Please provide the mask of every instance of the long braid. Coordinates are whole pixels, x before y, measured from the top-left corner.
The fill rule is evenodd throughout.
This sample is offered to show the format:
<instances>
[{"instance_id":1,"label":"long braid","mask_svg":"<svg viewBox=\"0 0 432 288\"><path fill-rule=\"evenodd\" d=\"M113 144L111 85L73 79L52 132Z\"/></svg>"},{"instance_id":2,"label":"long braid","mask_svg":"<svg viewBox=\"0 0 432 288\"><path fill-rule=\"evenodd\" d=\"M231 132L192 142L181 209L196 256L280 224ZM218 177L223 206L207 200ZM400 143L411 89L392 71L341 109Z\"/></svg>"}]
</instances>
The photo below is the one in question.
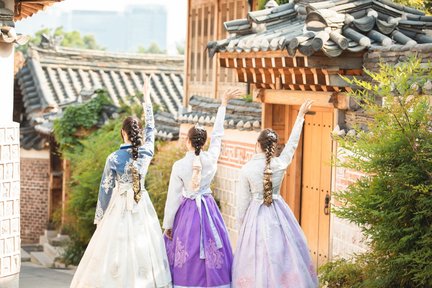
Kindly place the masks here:
<instances>
[{"instance_id":1,"label":"long braid","mask_svg":"<svg viewBox=\"0 0 432 288\"><path fill-rule=\"evenodd\" d=\"M266 157L265 161L266 161L265 165L263 182L264 190L263 197L264 201L263 201L266 206L270 206L273 201L273 192L272 177L273 173L271 169L271 160L275 154L277 142L278 138L276 132L270 129L264 129L261 133L258 139L259 144L264 152Z\"/></svg>"},{"instance_id":2,"label":"long braid","mask_svg":"<svg viewBox=\"0 0 432 288\"><path fill-rule=\"evenodd\" d=\"M199 156L202 149L206 142L207 138L207 133L205 129L198 126L195 126L190 129L188 133L188 137L190 141L192 146L196 150L194 151L195 157L192 164L193 173L192 174L192 187L193 191L198 191L200 187L201 178L202 164Z\"/></svg>"},{"instance_id":3,"label":"long braid","mask_svg":"<svg viewBox=\"0 0 432 288\"><path fill-rule=\"evenodd\" d=\"M139 120L133 117L129 117L125 119L123 125L123 129L127 134L130 141L132 145L132 158L134 162L138 159L139 154L138 152L139 148L143 143L143 139L140 125ZM141 198L141 187L140 183L141 177L135 165L131 165L132 182L133 186L134 196L134 200L138 203Z\"/></svg>"}]
</instances>

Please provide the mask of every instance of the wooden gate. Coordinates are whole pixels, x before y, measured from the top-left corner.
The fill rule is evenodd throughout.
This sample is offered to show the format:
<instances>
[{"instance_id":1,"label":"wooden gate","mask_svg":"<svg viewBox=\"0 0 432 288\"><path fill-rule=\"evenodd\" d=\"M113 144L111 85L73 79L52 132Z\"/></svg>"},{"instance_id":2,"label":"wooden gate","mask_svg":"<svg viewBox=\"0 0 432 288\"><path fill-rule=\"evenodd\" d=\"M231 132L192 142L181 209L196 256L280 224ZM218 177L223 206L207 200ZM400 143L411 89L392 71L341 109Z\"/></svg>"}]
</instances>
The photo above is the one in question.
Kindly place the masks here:
<instances>
[{"instance_id":1,"label":"wooden gate","mask_svg":"<svg viewBox=\"0 0 432 288\"><path fill-rule=\"evenodd\" d=\"M332 144L331 136L333 119L333 114L331 110L315 108L312 115L306 115L303 134L302 159L301 209L300 219L300 223L308 241L311 254L317 267L328 261L329 244L330 206L329 208L331 185L331 166Z\"/></svg>"}]
</instances>

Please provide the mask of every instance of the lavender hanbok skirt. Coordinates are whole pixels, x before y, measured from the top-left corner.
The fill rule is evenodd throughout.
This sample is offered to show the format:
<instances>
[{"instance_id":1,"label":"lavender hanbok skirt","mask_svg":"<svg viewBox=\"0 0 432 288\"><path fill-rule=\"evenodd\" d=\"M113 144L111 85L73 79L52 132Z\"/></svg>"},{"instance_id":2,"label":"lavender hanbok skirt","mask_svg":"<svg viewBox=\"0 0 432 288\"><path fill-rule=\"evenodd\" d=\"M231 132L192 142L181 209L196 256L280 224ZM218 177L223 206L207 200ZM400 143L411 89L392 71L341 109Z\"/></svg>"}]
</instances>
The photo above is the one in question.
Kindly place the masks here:
<instances>
[{"instance_id":1,"label":"lavender hanbok skirt","mask_svg":"<svg viewBox=\"0 0 432 288\"><path fill-rule=\"evenodd\" d=\"M264 205L262 200L252 200L244 219L240 232L233 264L233 287L244 288L313 288L318 287L318 282L314 267L309 253L305 237L295 217L286 203L281 199L274 199L273 204L268 207Z\"/></svg>"},{"instance_id":2,"label":"lavender hanbok skirt","mask_svg":"<svg viewBox=\"0 0 432 288\"><path fill-rule=\"evenodd\" d=\"M174 287L195 287L193 288L208 287L227 288L231 287L231 271L233 256L226 227L216 203L211 195L206 195L202 201L206 201L209 213L208 214L204 204L201 206L202 218L201 220L197 205L195 200L183 197L183 201L176 215L173 228L173 240L170 240L165 237L165 241ZM201 227L202 227L203 247L205 259L200 258ZM220 239L221 248L218 248L217 241L214 236L214 232L218 234ZM213 228L209 220L208 215L210 216L214 224Z\"/></svg>"}]
</instances>

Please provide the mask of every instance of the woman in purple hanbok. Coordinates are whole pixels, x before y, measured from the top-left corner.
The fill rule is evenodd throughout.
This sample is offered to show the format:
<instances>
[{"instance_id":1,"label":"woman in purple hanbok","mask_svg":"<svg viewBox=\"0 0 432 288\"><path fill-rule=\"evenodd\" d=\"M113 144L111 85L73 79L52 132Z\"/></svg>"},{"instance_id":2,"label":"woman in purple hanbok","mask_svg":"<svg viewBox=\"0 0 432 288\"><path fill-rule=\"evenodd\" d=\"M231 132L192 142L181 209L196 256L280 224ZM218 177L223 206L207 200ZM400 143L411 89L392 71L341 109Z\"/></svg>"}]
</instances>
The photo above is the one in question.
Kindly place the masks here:
<instances>
[{"instance_id":1,"label":"woman in purple hanbok","mask_svg":"<svg viewBox=\"0 0 432 288\"><path fill-rule=\"evenodd\" d=\"M224 131L224 119L228 100L239 95L239 90L231 90L226 92L222 98L222 103L218 110L208 151L201 151L207 140L207 133L205 129L197 126L190 128L186 145L189 150L185 156L173 165L169 186L163 224L165 231L165 241L174 287L192 287L197 288L204 287L227 288L231 287L232 252L226 227L215 201L211 194L210 185L217 169L217 163L221 148L221 142Z\"/></svg>"},{"instance_id":2,"label":"woman in purple hanbok","mask_svg":"<svg viewBox=\"0 0 432 288\"><path fill-rule=\"evenodd\" d=\"M241 227L233 264L233 286L241 288L284 288L288 287L303 288L313 288L318 286L317 278L304 235L299 225L289 207L280 196L280 187L286 170L292 159L300 138L305 114L311 107L312 102L308 99L301 107L289 139L279 157L274 157L278 138L276 132L270 129L263 130L259 136L257 146L257 154L241 168L237 198L237 218Z\"/></svg>"}]
</instances>

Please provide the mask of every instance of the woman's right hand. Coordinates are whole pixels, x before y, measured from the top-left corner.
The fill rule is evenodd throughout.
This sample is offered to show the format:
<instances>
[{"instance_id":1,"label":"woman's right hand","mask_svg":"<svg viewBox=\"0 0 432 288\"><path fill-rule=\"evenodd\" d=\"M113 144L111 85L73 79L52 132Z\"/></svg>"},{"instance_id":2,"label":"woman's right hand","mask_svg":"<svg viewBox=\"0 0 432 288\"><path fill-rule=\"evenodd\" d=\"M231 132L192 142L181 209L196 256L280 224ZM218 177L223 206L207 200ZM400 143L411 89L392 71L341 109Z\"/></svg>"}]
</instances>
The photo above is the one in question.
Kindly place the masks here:
<instances>
[{"instance_id":1,"label":"woman's right hand","mask_svg":"<svg viewBox=\"0 0 432 288\"><path fill-rule=\"evenodd\" d=\"M239 89L227 89L222 96L221 101L222 101L221 105L223 106L227 106L228 101L231 99L237 98L241 96L242 93L241 92Z\"/></svg>"},{"instance_id":2,"label":"woman's right hand","mask_svg":"<svg viewBox=\"0 0 432 288\"><path fill-rule=\"evenodd\" d=\"M164 233L166 237L170 240L172 240L172 229L165 229Z\"/></svg>"},{"instance_id":3,"label":"woman's right hand","mask_svg":"<svg viewBox=\"0 0 432 288\"><path fill-rule=\"evenodd\" d=\"M307 99L301 106L299 110L299 116L303 116L303 118L305 114L309 111L312 106L313 102L313 100L309 99Z\"/></svg>"},{"instance_id":4,"label":"woman's right hand","mask_svg":"<svg viewBox=\"0 0 432 288\"><path fill-rule=\"evenodd\" d=\"M150 78L146 76L144 76L144 80L143 89L142 87L143 98L144 104L150 104L151 102L150 93L151 87L150 82Z\"/></svg>"}]
</instances>

